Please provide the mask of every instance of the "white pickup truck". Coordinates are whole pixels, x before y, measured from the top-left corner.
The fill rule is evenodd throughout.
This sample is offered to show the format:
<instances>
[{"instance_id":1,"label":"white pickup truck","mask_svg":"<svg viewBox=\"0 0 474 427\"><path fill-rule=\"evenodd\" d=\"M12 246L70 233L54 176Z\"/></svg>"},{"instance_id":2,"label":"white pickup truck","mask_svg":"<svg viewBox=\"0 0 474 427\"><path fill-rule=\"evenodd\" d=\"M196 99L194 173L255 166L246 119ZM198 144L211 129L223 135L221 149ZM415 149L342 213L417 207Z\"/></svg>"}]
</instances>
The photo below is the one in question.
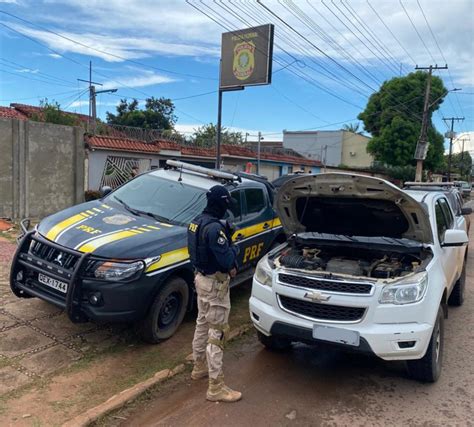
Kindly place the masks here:
<instances>
[{"instance_id":1,"label":"white pickup truck","mask_svg":"<svg viewBox=\"0 0 474 427\"><path fill-rule=\"evenodd\" d=\"M456 222L446 196L439 192L405 191L381 179L358 175L337 173L296 177L281 187L276 200L277 211L289 239L261 259L255 272L250 303L250 315L261 342L268 348L281 349L289 347L292 342L325 343L374 354L385 360L406 360L409 374L420 381L433 382L439 378L443 359L444 323L448 305L460 306L463 302L468 237L463 223Z\"/></svg>"}]
</instances>

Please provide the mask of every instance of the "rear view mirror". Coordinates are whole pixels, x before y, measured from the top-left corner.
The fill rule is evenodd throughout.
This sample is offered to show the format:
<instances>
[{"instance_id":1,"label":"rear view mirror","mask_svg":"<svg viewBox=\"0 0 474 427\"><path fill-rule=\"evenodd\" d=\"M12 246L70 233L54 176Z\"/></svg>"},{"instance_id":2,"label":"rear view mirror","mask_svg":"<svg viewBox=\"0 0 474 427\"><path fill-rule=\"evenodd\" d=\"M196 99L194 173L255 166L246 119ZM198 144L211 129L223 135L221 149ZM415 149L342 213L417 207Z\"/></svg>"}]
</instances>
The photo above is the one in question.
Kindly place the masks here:
<instances>
[{"instance_id":1,"label":"rear view mirror","mask_svg":"<svg viewBox=\"0 0 474 427\"><path fill-rule=\"evenodd\" d=\"M461 214L464 215L468 215L472 214L472 208L468 207L463 207L461 210Z\"/></svg>"},{"instance_id":2,"label":"rear view mirror","mask_svg":"<svg viewBox=\"0 0 474 427\"><path fill-rule=\"evenodd\" d=\"M101 197L104 197L112 191L112 188L109 186L103 186L100 190Z\"/></svg>"},{"instance_id":3,"label":"rear view mirror","mask_svg":"<svg viewBox=\"0 0 474 427\"><path fill-rule=\"evenodd\" d=\"M442 242L441 246L444 247L450 247L463 246L463 245L468 243L469 241L467 233L463 230L459 230L449 229L445 232L443 244Z\"/></svg>"}]
</instances>

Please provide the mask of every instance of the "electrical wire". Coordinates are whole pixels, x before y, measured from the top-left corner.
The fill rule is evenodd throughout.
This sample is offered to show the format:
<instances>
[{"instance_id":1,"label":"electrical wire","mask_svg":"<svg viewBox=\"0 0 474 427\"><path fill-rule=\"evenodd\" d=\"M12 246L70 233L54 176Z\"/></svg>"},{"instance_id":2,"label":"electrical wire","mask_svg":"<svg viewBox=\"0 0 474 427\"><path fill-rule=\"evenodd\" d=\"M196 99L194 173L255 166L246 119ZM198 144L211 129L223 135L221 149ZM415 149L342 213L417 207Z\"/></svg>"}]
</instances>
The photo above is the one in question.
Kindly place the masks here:
<instances>
[{"instance_id":1,"label":"electrical wire","mask_svg":"<svg viewBox=\"0 0 474 427\"><path fill-rule=\"evenodd\" d=\"M370 0L367 0L367 3L372 10L387 30L392 36L405 53L411 60L413 66L416 65L416 62L412 56L402 44L385 22L378 12L375 9L369 1Z\"/></svg>"},{"instance_id":2,"label":"electrical wire","mask_svg":"<svg viewBox=\"0 0 474 427\"><path fill-rule=\"evenodd\" d=\"M68 87L69 88L72 86L56 82L53 82L49 80L45 80L32 77L17 73L9 71L2 69L0 69L1 74L2 73L6 73L14 76L17 77L29 80L36 81L56 86Z\"/></svg>"},{"instance_id":3,"label":"electrical wire","mask_svg":"<svg viewBox=\"0 0 474 427\"><path fill-rule=\"evenodd\" d=\"M27 97L10 99L0 99L0 102L14 102L27 100L42 99L55 96L73 93L77 93L77 92L76 88L75 90L57 93L53 94L41 95L31 97Z\"/></svg>"},{"instance_id":4,"label":"electrical wire","mask_svg":"<svg viewBox=\"0 0 474 427\"><path fill-rule=\"evenodd\" d=\"M215 78L187 73L184 73L172 70L162 68L131 59L99 49L93 47L86 44L73 39L39 25L13 14L2 10L0 10L0 14L1 13L19 20L23 22L31 25L42 30L55 35L70 42L81 46L94 51L128 62L145 67L146 67L170 74L179 75L193 78L209 80L218 80Z\"/></svg>"},{"instance_id":5,"label":"electrical wire","mask_svg":"<svg viewBox=\"0 0 474 427\"><path fill-rule=\"evenodd\" d=\"M431 52L428 48L424 40L419 32L405 7L402 2L402 0L399 0L399 2L406 15L412 26L422 43L426 50L430 56L434 64L436 61L433 56Z\"/></svg>"}]
</instances>

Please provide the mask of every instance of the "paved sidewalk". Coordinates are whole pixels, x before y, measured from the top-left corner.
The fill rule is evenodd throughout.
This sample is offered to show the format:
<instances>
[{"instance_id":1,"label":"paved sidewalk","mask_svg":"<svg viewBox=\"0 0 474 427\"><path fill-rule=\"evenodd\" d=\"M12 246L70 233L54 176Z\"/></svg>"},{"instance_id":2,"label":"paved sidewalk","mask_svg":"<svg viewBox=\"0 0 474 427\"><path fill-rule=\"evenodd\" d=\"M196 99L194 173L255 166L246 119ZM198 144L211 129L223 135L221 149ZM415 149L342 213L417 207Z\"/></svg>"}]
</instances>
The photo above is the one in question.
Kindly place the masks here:
<instances>
[{"instance_id":1,"label":"paved sidewalk","mask_svg":"<svg viewBox=\"0 0 474 427\"><path fill-rule=\"evenodd\" d=\"M72 324L63 311L50 304L36 298L26 299L20 299L14 296L10 289L8 280L11 260L17 246L6 239L0 237L0 396L26 385L36 379L42 378L58 370L68 367L88 354L101 351L108 346L112 345L120 338L117 333L120 327L99 326L92 323Z\"/></svg>"}]
</instances>

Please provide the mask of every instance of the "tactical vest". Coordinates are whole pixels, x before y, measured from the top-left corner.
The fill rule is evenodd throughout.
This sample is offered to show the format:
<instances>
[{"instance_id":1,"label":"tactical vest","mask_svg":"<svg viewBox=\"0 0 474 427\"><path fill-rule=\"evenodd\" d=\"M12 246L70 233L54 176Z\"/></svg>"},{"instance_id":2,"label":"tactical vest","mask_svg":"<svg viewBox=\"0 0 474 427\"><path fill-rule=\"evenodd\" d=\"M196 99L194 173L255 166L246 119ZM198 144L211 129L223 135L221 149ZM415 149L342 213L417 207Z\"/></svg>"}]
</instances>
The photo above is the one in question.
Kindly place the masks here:
<instances>
[{"instance_id":1,"label":"tactical vest","mask_svg":"<svg viewBox=\"0 0 474 427\"><path fill-rule=\"evenodd\" d=\"M199 271L205 271L209 269L209 263L210 259L209 254L209 249L206 244L206 229L209 224L216 222L220 223L220 221L216 218L206 214L201 214L192 221L189 225L187 234L188 240L188 249L192 265Z\"/></svg>"}]
</instances>

